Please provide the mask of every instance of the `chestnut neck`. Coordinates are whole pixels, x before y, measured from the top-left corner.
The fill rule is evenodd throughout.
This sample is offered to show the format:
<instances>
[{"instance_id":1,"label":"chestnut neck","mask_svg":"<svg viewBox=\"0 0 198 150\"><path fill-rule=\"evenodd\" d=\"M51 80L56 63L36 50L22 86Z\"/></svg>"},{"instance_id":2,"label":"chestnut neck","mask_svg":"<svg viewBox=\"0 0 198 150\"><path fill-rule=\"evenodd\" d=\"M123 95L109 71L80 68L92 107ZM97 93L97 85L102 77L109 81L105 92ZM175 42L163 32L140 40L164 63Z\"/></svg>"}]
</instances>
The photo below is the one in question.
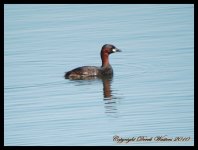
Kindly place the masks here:
<instances>
[{"instance_id":1,"label":"chestnut neck","mask_svg":"<svg viewBox=\"0 0 198 150\"><path fill-rule=\"evenodd\" d=\"M109 54L107 53L101 53L102 65L102 67L106 67L110 65L109 62Z\"/></svg>"}]
</instances>

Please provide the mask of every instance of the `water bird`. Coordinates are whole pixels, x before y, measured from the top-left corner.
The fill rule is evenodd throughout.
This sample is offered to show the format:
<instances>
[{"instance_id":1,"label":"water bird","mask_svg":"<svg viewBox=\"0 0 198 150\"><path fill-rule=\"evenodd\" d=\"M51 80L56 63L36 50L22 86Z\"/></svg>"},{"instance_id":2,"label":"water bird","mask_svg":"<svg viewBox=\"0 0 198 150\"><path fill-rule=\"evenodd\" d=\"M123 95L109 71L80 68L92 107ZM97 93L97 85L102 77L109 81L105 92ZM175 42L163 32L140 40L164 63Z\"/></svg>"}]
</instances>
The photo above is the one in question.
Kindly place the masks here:
<instances>
[{"instance_id":1,"label":"water bird","mask_svg":"<svg viewBox=\"0 0 198 150\"><path fill-rule=\"evenodd\" d=\"M100 54L102 62L102 63L101 67L91 66L85 66L79 67L65 73L65 78L68 79L84 79L92 77L96 77L100 78L107 77L112 77L113 75L113 69L109 62L109 55L113 53L120 52L122 51L114 46L115 45L110 44L106 44L102 46Z\"/></svg>"}]
</instances>

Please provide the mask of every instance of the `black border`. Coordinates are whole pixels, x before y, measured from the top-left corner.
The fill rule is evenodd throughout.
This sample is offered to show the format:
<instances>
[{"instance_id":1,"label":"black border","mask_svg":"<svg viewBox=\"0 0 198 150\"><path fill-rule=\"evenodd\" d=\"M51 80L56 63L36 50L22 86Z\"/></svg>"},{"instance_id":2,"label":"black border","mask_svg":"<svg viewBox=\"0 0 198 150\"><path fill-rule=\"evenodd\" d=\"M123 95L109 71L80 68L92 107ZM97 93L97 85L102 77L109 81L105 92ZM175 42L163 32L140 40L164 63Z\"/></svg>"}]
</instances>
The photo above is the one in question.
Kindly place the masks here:
<instances>
[{"instance_id":1,"label":"black border","mask_svg":"<svg viewBox=\"0 0 198 150\"><path fill-rule=\"evenodd\" d=\"M196 123L196 117L194 117L194 145L190 146L126 146L98 146L69 146L4 146L4 102L2 99L1 104L1 113L3 117L2 118L1 133L2 137L1 144L2 149L16 149L18 150L23 149L27 150L28 149L49 149L53 149L58 150L56 149L81 148L87 148L85 149L93 148L97 148L101 149L106 148L130 148L146 148L159 149L163 148L172 149L176 148L177 149L189 149L198 148L197 143L196 132L197 134ZM141 3L140 1L136 0L129 2L129 0L122 0L122 3L116 1L115 0L113 4L194 4L194 67L196 66L196 53L197 44L195 41L197 41L196 37L197 29L196 31L197 23L197 19L198 11L196 3L195 5L195 0L182 0L178 1L172 0L146 0ZM2 20L1 24L2 26L2 39L4 39L4 4L94 4L96 3L90 2L76 2L69 0L65 1L57 0L55 2L44 0L38 0L30 1L20 0L16 1L12 0L4 0L2 5L1 6L1 12L0 12ZM112 4L111 1L104 1L104 2L100 0L95 4ZM196 108L197 104L195 97L194 98L194 116L196 116L197 112ZM1 42L3 57L4 55L4 40L1 41ZM196 71L194 69L194 80L196 75ZM195 89L195 84L194 87L194 96L196 96ZM4 61L4 56L3 58L3 63ZM4 66L3 64L3 68L4 70Z\"/></svg>"}]
</instances>

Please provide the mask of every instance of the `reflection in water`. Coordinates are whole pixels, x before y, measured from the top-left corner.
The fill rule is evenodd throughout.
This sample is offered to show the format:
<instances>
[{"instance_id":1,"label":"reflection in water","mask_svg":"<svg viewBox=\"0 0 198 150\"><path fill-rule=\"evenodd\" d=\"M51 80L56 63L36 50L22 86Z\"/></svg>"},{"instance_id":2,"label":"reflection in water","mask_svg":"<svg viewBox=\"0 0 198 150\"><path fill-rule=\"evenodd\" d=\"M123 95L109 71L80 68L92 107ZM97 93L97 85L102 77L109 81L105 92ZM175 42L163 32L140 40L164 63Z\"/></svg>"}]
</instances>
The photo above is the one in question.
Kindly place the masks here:
<instances>
[{"instance_id":1,"label":"reflection in water","mask_svg":"<svg viewBox=\"0 0 198 150\"><path fill-rule=\"evenodd\" d=\"M111 85L113 77L112 79L112 77L110 78L104 78L102 79L103 85L103 89L104 101L105 113L109 116L114 117L118 117L117 113L118 111L116 105L116 97L112 95Z\"/></svg>"},{"instance_id":2,"label":"reflection in water","mask_svg":"<svg viewBox=\"0 0 198 150\"><path fill-rule=\"evenodd\" d=\"M103 90L104 100L108 100L112 99L112 90L111 89L112 77L110 78L104 78L102 79L103 85Z\"/></svg>"},{"instance_id":3,"label":"reflection in water","mask_svg":"<svg viewBox=\"0 0 198 150\"><path fill-rule=\"evenodd\" d=\"M69 80L76 82L78 82L80 85L85 84L85 85L88 84L93 83L93 81L102 81L103 83L103 91L104 99L108 100L112 99L112 94L111 85L113 77L111 76L103 77L99 77L101 78L94 76L85 77L81 76L83 77L78 78L80 77L73 77Z\"/></svg>"},{"instance_id":4,"label":"reflection in water","mask_svg":"<svg viewBox=\"0 0 198 150\"><path fill-rule=\"evenodd\" d=\"M116 106L117 104L116 105L116 100L114 99L110 99L112 100L105 100L104 106L105 108L105 112L108 116L116 118L118 117L118 110Z\"/></svg>"},{"instance_id":5,"label":"reflection in water","mask_svg":"<svg viewBox=\"0 0 198 150\"><path fill-rule=\"evenodd\" d=\"M108 116L115 117L117 117L117 113L116 102L117 98L114 96L112 94L111 83L112 85L113 77L112 76L108 77L101 77L103 78L91 77L75 78L69 79L75 82L77 82L81 85L85 85L90 84L96 81L102 81L103 85L103 95L104 99L103 97L104 102L105 112Z\"/></svg>"},{"instance_id":6,"label":"reflection in water","mask_svg":"<svg viewBox=\"0 0 198 150\"><path fill-rule=\"evenodd\" d=\"M112 92L111 88L112 78L105 78L107 79L102 79L103 85L103 92L104 100L111 100L112 98Z\"/></svg>"}]
</instances>

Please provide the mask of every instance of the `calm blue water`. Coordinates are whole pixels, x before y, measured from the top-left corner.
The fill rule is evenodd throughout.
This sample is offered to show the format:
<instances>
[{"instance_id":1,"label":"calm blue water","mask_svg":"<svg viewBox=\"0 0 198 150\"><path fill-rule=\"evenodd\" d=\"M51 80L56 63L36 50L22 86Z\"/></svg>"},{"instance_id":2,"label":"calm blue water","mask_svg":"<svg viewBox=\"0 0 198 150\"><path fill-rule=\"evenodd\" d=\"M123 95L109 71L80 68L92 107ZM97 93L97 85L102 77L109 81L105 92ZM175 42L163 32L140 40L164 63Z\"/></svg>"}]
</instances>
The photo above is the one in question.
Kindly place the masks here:
<instances>
[{"instance_id":1,"label":"calm blue water","mask_svg":"<svg viewBox=\"0 0 198 150\"><path fill-rule=\"evenodd\" d=\"M4 42L5 47L4 52L4 98L4 145L8 146L17 145L35 145L40 146L61 145L65 146L70 145L194 145L194 5L189 4L169 5L54 5L22 5L6 4L4 8L5 25ZM64 80L64 72L80 66L87 65L101 66L101 61L99 56L102 44L110 43L123 50L123 52L110 55L110 62L114 70L114 78L110 80ZM186 141L161 141L154 140L156 136L162 136L167 138L186 137ZM153 139L150 141L137 140L140 135ZM137 141L120 142L121 139L133 138Z\"/></svg>"}]
</instances>

